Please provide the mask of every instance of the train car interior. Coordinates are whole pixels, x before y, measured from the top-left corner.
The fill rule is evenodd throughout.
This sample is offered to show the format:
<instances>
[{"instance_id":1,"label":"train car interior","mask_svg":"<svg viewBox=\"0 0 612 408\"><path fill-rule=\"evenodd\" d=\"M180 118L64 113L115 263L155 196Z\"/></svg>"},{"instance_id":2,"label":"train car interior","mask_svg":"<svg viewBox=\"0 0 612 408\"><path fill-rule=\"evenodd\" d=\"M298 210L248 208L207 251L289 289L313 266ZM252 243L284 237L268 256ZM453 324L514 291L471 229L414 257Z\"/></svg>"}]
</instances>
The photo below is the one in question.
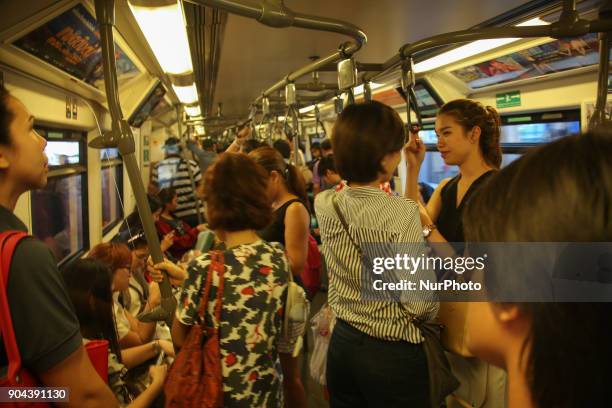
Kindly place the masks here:
<instances>
[{"instance_id":1,"label":"train car interior","mask_svg":"<svg viewBox=\"0 0 612 408\"><path fill-rule=\"evenodd\" d=\"M593 390L576 377L558 386L576 387L576 394L559 391L568 405L557 405L531 387L553 386L553 379L524 388L531 389L529 403L516 396L523 390L505 359L505 365L490 357L490 347L476 357L450 356L441 370L459 381L439 401L434 391L420 399L386 399L385 380L369 380L349 371L370 373L361 362L374 358L379 349L354 349L359 358L331 361L318 324L327 321L325 333L331 333L330 318L321 312L336 313L334 333L344 333L352 342L415 342L385 326L399 325L391 310L383 313L378 323L367 323L378 312L349 295L351 285L360 286L359 273L343 284L341 275L350 269L339 259L354 250L352 233L359 243L387 235L367 235L370 212L349 209L348 201L337 200L346 212L349 227L340 215L337 223L331 198L329 216L323 190L335 185L336 196L349 196L360 189L351 178L325 186L328 174L335 174L335 167L318 168L333 145L338 174L360 174L368 165L346 165L347 148L339 146L342 129L363 123L355 132L364 138L370 128L350 113L362 106L381 106L400 119L407 143L388 177L386 193L411 200L420 243L441 232L444 222L426 201L445 203L444 192L468 179L464 169L441 152L440 118L451 101L466 100L499 114L497 146L502 156L485 188L501 185L505 173L509 207L514 183L508 174L520 173L521 163L577 135L612 131L612 74L609 73L612 2L610 0L0 0L0 82L33 116L33 130L43 139L48 172L45 184L21 194L12 211L27 229L27 233L46 244L72 295L68 276L83 260L96 258L101 245L126 241L136 266L137 248L132 243L142 240L147 251L141 268L159 299L127 319L140 340L129 347L152 343L156 352L174 341L174 367L188 366L188 297L211 282L191 276L220 262L207 249L220 242L227 260L235 230L264 230L251 198L216 196L205 187L258 185L252 174L266 174L287 188L271 199L274 218L282 207L288 309L293 285L303 288L307 317L272 320L303 334L280 359L283 374L270 380L271 367L232 378L229 326L239 325L233 341L247 343L261 326L239 326L249 319L221 322L237 310L254 308L265 318L264 307L241 303L217 321L220 335L219 379L224 393L209 405L182 398L189 391L179 379L178 367L151 374L151 385L161 380L165 402L156 394L138 406L285 406L286 407L406 406L407 407L547 407L607 406L597 393L587 405L576 405L580 390ZM466 215L494 201L489 195L470 195L469 208L463 209L461 198L453 210L463 211L466 236L483 241L573 241L572 235L546 236L511 234L499 239L486 234L495 229L468 223ZM593 218L603 214L604 235L580 234L576 241L612 241L610 175L605 181L592 171L592 183L602 189L584 203L593 207ZM299 230L304 238L297 245L287 222L288 215L298 212L287 203L294 199L304 204L309 226ZM280 170L266 167L262 146L288 145ZM240 256L226 263L224 280L230 288L238 283ZM129 367L120 320L113 309L121 362ZM292 189L289 166L301 169L304 196ZM383 146L389 135L381 118L381 133L363 145ZM223 208L236 218L235 224L213 214L221 200L228 200ZM37 387L63 387L39 372ZM212 225L238 225L248 212L252 227L207 228ZM381 370L395 377L395 368L386 368L386 351L380 351ZM342 241L349 249L338 250L336 238L348 232L350 240ZM231 166L258 166L247 173L234 174ZM191 237L184 250L177 250L177 236ZM396 209L378 204L382 221ZM547 163L553 181L561 161ZM171 261L182 272L152 266ZM469 323L462 305L451 312ZM314 250L320 259L314 279L306 274L314 270ZM410 167L422 147L416 177ZM123 294L112 303L128 309ZM6 172L0 139L0 173ZM174 217L186 208L195 218ZM17 401L0 394L0 405ZM0 367L10 365L0 349ZM434 389L431 374L422 387ZM207 151L217 159L203 165ZM596 307L611 303L609 284L606 299ZM160 229L160 221L171 226L172 232ZM357 158L364 147L353 146Z\"/></svg>"}]
</instances>

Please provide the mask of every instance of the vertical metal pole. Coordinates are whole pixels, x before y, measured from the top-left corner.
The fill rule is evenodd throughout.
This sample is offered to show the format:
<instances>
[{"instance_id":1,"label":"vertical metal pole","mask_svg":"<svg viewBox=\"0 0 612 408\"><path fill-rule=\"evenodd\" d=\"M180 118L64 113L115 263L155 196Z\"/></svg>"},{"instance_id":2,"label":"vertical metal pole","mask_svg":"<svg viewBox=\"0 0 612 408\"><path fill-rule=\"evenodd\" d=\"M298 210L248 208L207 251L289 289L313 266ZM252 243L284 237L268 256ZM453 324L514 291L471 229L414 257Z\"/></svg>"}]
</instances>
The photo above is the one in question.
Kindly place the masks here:
<instances>
[{"instance_id":1,"label":"vertical metal pole","mask_svg":"<svg viewBox=\"0 0 612 408\"><path fill-rule=\"evenodd\" d=\"M188 159L187 161L187 169L192 189L192 193L193 197L196 207L196 212L197 216L198 224L202 224L203 222L201 211L201 207L199 197L197 196L196 189L195 179L194 178L192 169ZM181 110L179 104L176 107L177 120L177 124L179 136L180 139L184 139L182 129L182 117ZM187 139L190 137L187 134ZM192 157L194 154L192 151ZM187 143L187 140L184 141Z\"/></svg>"},{"instance_id":2,"label":"vertical metal pole","mask_svg":"<svg viewBox=\"0 0 612 408\"><path fill-rule=\"evenodd\" d=\"M299 127L298 110L297 106L291 106L290 110L292 117L292 124L294 135L293 141L294 145L294 165L298 168L299 162L298 163L299 155Z\"/></svg>"},{"instance_id":3,"label":"vertical metal pole","mask_svg":"<svg viewBox=\"0 0 612 408\"><path fill-rule=\"evenodd\" d=\"M599 44L600 59L599 63L598 82L597 99L594 110L588 125L589 130L593 130L607 122L606 113L606 108L608 92L609 59L610 55L610 33L600 33Z\"/></svg>"},{"instance_id":4,"label":"vertical metal pole","mask_svg":"<svg viewBox=\"0 0 612 408\"><path fill-rule=\"evenodd\" d=\"M114 0L95 0L96 15L100 28L103 62L105 89L112 120L112 141L116 143L122 156L134 194L137 208L151 255L154 263L159 263L163 261L163 256L142 180L135 156L135 145L130 126L123 117L119 102L118 93L113 32L114 20ZM162 297L160 306L149 312L138 317L142 321L155 321L164 320L170 325L173 319L176 306L176 300L173 295L168 278L164 273L164 280L159 284Z\"/></svg>"}]
</instances>

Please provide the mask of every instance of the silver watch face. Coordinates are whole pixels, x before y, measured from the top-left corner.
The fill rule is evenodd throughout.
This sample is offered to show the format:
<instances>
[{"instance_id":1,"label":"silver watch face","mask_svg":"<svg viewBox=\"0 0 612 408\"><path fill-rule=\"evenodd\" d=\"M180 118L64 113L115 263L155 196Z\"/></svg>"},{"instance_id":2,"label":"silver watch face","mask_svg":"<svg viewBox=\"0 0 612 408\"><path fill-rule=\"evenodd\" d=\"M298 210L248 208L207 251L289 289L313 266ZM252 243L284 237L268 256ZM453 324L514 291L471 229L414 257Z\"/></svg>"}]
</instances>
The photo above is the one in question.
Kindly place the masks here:
<instances>
[{"instance_id":1,"label":"silver watch face","mask_svg":"<svg viewBox=\"0 0 612 408\"><path fill-rule=\"evenodd\" d=\"M431 231L431 229L427 227L424 227L423 230L423 236L426 238L430 235Z\"/></svg>"}]
</instances>

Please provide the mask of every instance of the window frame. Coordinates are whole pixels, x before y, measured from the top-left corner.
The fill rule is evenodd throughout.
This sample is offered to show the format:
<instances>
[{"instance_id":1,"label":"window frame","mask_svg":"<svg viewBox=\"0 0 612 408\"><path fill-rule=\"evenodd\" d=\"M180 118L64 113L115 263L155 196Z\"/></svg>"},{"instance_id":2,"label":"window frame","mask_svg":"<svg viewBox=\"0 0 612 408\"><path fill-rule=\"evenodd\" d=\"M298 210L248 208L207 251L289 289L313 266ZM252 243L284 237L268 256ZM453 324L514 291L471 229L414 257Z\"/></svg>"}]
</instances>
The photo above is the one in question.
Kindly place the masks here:
<instances>
[{"instance_id":1,"label":"window frame","mask_svg":"<svg viewBox=\"0 0 612 408\"><path fill-rule=\"evenodd\" d=\"M35 123L34 128L37 133L48 141L77 141L79 144L79 162L70 164L49 166L48 179L53 178L64 178L76 175L81 175L81 203L82 213L81 218L83 238L82 240L83 244L77 251L63 259L58 261L58 268L61 268L79 258L89 251L90 247L90 229L88 221L89 206L88 199L88 192L89 186L87 174L87 134L85 131L66 128L62 128L39 123ZM48 131L57 132L62 132L64 136L60 139L56 138L49 140L48 135ZM32 235L34 232L34 219L31 215ZM30 213L33 214L33 203L31 200L30 205Z\"/></svg>"}]
</instances>

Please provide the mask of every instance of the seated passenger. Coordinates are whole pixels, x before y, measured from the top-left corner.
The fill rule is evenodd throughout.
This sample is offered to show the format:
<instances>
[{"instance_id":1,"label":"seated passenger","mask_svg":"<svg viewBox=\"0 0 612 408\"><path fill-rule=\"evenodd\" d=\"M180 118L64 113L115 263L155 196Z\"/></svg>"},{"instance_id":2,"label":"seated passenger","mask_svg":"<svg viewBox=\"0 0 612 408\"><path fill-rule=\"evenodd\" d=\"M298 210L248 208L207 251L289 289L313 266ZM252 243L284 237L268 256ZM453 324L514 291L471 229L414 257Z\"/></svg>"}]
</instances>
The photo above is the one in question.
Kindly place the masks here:
<instances>
[{"instance_id":1,"label":"seated passenger","mask_svg":"<svg viewBox=\"0 0 612 408\"><path fill-rule=\"evenodd\" d=\"M156 322L149 323L141 322L135 319L131 313L127 312L119 300L121 292L129 289L129 282L131 274L132 255L128 247L124 244L110 243L101 243L92 248L88 255L89 258L100 260L108 264L111 268L113 279L112 292L113 290L113 303L119 343L121 349L142 345L150 342L155 334ZM154 283L149 286L149 296L147 304L145 306L144 311L152 310L155 306L159 305L161 298L158 285Z\"/></svg>"},{"instance_id":2,"label":"seated passenger","mask_svg":"<svg viewBox=\"0 0 612 408\"><path fill-rule=\"evenodd\" d=\"M161 340L122 350L119 346L117 332L114 322L112 285L114 285L112 273L109 266L101 261L93 259L80 259L63 272L63 277L68 289L69 294L76 311L81 327L81 333L85 341L94 340L108 340L110 349L109 353L108 382L120 404L132 408L150 406L162 390L167 369L166 365L152 366L148 370L151 378L150 385L137 396L133 395L133 388L126 384L128 370L133 368L157 356L161 349L172 356L173 351L172 344ZM138 397L131 402L132 397Z\"/></svg>"},{"instance_id":3,"label":"seated passenger","mask_svg":"<svg viewBox=\"0 0 612 408\"><path fill-rule=\"evenodd\" d=\"M244 154L224 153L205 174L206 209L209 226L223 239L226 249L221 252L224 260L222 307L221 321L217 322L214 316L215 299L211 298L206 309L205 320L219 326L224 406L265 407L279 407L282 400L282 374L279 369L278 342L282 332L283 310L286 299L289 266L282 247L276 243L269 243L260 239L256 232L272 220L272 212L266 195L267 183L267 173ZM211 253L206 253L195 259L189 267L189 276L183 286L172 331L174 343L178 347L182 346L192 326L199 319L198 310L203 285L210 273ZM218 288L220 278L211 276L212 287Z\"/></svg>"},{"instance_id":4,"label":"seated passenger","mask_svg":"<svg viewBox=\"0 0 612 408\"><path fill-rule=\"evenodd\" d=\"M537 408L560 407L568 408L609 406L609 387L612 382L610 366L612 359L612 305L607 303L493 303L476 302L470 304L468 316L468 346L475 355L508 371L508 407ZM566 137L531 151L501 170L477 191L465 209L465 233L467 242L612 242L612 135L608 132ZM493 268L484 272L485 287L493 281L509 282ZM523 292L513 284L504 285L506 298L514 296L521 299Z\"/></svg>"},{"instance_id":5,"label":"seated passenger","mask_svg":"<svg viewBox=\"0 0 612 408\"><path fill-rule=\"evenodd\" d=\"M20 242L13 255L6 286L2 285L7 297L12 326L21 360L22 371L27 370L39 380L39 386L50 387L69 387L70 398L65 407L117 407L117 402L112 392L96 372L83 346L77 317L51 251L40 241L31 237ZM17 231L27 232L27 227L13 212L20 196L27 191L43 188L47 184L48 160L44 153L47 141L33 130L34 118L22 102L10 94L0 84L0 232ZM3 335L0 339L0 383L5 384L9 362Z\"/></svg>"},{"instance_id":6,"label":"seated passenger","mask_svg":"<svg viewBox=\"0 0 612 408\"><path fill-rule=\"evenodd\" d=\"M206 230L206 226L202 224L194 228L187 223L173 216L178 204L178 197L176 191L172 188L165 188L159 192L158 196L162 204L163 209L159 218L155 223L159 235L164 237L168 234L172 234L173 245L168 248L168 252L177 260L181 260L185 253L193 249L196 243L199 233Z\"/></svg>"},{"instance_id":7,"label":"seated passenger","mask_svg":"<svg viewBox=\"0 0 612 408\"><path fill-rule=\"evenodd\" d=\"M132 232L134 235L125 242L117 241L112 242L125 243L130 248L132 255L132 260L131 273L128 290L124 291L120 294L123 307L134 316L136 316L143 312L149 297L149 282L152 278L153 266L149 256L150 252L144 233L140 225L134 225ZM186 276L186 271L180 266L166 259L156 267L169 272L170 283L175 286L181 286ZM172 235L168 233L160 243L162 251L163 251L172 245ZM159 280L153 279L158 282L161 281L161 274ZM170 240L168 243L168 236Z\"/></svg>"},{"instance_id":8,"label":"seated passenger","mask_svg":"<svg viewBox=\"0 0 612 408\"><path fill-rule=\"evenodd\" d=\"M332 407L430 407L429 371L421 332L412 321L412 315L427 322L436 316L438 308L437 302L421 299L417 302L362 301L362 288L361 243L424 243L417 202L405 198L390 195L379 188L382 183L388 182L399 164L406 137L405 127L397 112L384 104L375 101L347 106L338 117L332 133L332 142L336 167L340 175L348 184L338 191L326 190L316 196L315 205L329 281L328 290L329 304L338 318L329 345L327 365L327 383ZM420 279L435 279L433 272L420 270L415 275ZM350 234L346 231L338 211L346 221Z\"/></svg>"}]
</instances>

